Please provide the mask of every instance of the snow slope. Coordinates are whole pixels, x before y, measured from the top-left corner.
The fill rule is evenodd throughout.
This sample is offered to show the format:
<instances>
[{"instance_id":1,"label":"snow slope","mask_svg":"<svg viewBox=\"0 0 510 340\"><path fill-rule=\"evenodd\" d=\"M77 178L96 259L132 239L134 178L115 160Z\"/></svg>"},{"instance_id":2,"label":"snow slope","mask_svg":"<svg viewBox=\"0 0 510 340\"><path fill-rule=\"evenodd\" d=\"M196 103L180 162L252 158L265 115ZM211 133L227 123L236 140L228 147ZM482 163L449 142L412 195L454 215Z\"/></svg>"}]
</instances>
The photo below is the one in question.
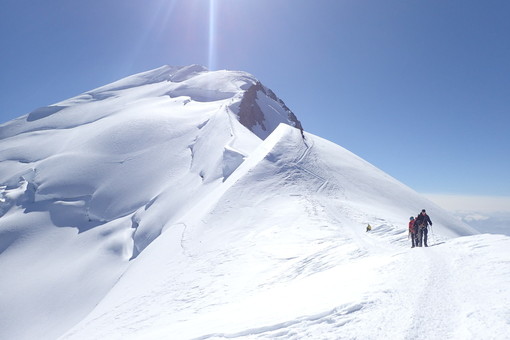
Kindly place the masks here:
<instances>
[{"instance_id":1,"label":"snow slope","mask_svg":"<svg viewBox=\"0 0 510 340\"><path fill-rule=\"evenodd\" d=\"M245 92L255 86L264 90L253 76L243 72L208 72L199 65L179 68L166 66L155 70L132 76L54 105L43 108L0 126L0 269L13 274L0 281L1 301L0 319L2 324L0 338L33 338L35 334L47 334L47 338L53 338L84 317L108 291L129 264L129 259L134 258L161 233L162 229L190 207L205 193L222 182L262 140L239 122L239 106L258 107L258 101L264 98L263 92L246 101ZM280 122L301 126L278 98L263 99L271 115L264 128L273 128ZM30 327L20 327L21 320L30 320ZM254 125L262 138L266 130Z\"/></svg>"},{"instance_id":2,"label":"snow slope","mask_svg":"<svg viewBox=\"0 0 510 340\"><path fill-rule=\"evenodd\" d=\"M486 336L488 329L484 324L495 325L491 329L496 338L505 336L508 328L505 303L510 296L501 287L508 283L508 238L471 237L449 241L444 236L454 224L439 208L433 206L430 213L437 217L432 238L434 246L427 249L410 249L401 221L414 204L421 206L428 203L413 195L410 190L345 150L317 137L307 134L307 147L296 130L281 125L236 171L219 191L202 201L203 213L194 212L170 228L147 249L127 271L112 291L89 316L63 338L68 339L159 339L167 337L174 339L273 339L318 338L322 339L383 338L477 338ZM486 277L492 270L503 275L497 284ZM367 220L376 225L369 235L363 230ZM391 207L390 197L407 197L397 201L403 206ZM465 286L468 278L475 278L476 284ZM487 285L491 290L484 294L479 289ZM473 261L479 252L483 260ZM362 195L369 185L373 191ZM459 224L457 232L467 232ZM349 173L350 166L359 170Z\"/></svg>"},{"instance_id":3,"label":"snow slope","mask_svg":"<svg viewBox=\"0 0 510 340\"><path fill-rule=\"evenodd\" d=\"M510 296L501 287L508 286L508 237L481 235L420 195L338 145L302 131L301 124L281 100L248 73L227 71L210 72L194 64L187 67L165 67L135 75L49 107L38 110L0 126L0 271L7 274L0 281L0 338L33 339L116 339L325 338L479 338L490 330L491 338L501 338L509 332L510 316L505 308ZM434 223L431 236L433 248L409 249L406 227L408 218L426 207ZM364 232L367 222L374 226L371 233Z\"/></svg>"}]
</instances>

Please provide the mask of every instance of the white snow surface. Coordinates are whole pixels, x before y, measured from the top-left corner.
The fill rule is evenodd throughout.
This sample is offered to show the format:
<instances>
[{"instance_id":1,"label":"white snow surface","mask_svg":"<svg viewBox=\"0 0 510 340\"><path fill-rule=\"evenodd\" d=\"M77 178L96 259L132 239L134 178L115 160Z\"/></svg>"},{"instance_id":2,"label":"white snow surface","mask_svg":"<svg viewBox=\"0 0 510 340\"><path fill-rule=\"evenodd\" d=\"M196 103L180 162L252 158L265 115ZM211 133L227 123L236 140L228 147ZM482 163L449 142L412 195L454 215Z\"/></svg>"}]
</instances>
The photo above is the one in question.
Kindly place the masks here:
<instances>
[{"instance_id":1,"label":"white snow surface","mask_svg":"<svg viewBox=\"0 0 510 340\"><path fill-rule=\"evenodd\" d=\"M259 125L248 128L239 123L238 112L244 92L259 81L245 72L209 71L198 65L183 67L165 67L135 75L21 117L0 127L0 339L509 339L510 329L510 241L509 236L480 234L419 194L345 149L319 137L292 127L282 103L259 92L256 100L264 115L264 129ZM425 207L433 222L428 248L410 248L406 222ZM374 228L369 233L364 230L368 223Z\"/></svg>"}]
</instances>

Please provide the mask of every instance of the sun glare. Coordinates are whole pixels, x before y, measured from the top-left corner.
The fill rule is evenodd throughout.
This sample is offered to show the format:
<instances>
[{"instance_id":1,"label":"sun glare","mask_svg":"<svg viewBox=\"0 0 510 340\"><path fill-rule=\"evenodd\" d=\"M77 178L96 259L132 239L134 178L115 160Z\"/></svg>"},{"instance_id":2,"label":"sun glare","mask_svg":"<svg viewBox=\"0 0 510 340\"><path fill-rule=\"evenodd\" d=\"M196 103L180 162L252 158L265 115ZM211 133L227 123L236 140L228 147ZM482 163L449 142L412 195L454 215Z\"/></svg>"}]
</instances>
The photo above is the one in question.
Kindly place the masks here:
<instances>
[{"instance_id":1,"label":"sun glare","mask_svg":"<svg viewBox=\"0 0 510 340\"><path fill-rule=\"evenodd\" d=\"M215 70L217 66L216 63L216 13L216 0L209 0L209 23L208 46L208 70Z\"/></svg>"}]
</instances>

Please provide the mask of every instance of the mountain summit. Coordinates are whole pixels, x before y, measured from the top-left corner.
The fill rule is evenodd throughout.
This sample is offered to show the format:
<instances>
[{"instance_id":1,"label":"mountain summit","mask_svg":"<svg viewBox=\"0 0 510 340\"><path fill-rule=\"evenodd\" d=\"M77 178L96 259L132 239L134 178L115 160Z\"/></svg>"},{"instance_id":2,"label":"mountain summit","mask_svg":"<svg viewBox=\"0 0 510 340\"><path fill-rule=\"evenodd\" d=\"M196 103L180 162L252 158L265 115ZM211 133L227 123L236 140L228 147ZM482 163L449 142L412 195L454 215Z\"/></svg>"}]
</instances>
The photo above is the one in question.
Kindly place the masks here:
<instances>
[{"instance_id":1,"label":"mountain summit","mask_svg":"<svg viewBox=\"0 0 510 340\"><path fill-rule=\"evenodd\" d=\"M474 230L393 178L338 145L303 131L300 121L273 92L248 73L231 71L207 71L204 67L194 65L183 67L166 66L135 75L33 112L0 126L0 270L5 274L0 282L0 339L91 339L96 338L171 339L245 338L257 333L261 338L288 335L310 323L333 339L347 314L370 310L366 285L354 285L352 280L371 279L381 297L391 290L377 273L395 273L394 266L401 258L404 269L412 266L399 256L407 247L407 219L426 206L434 223L434 243L440 248L451 238L476 234ZM473 239L456 244L467 248L493 241ZM343 286L348 298L324 282ZM424 268L431 264L423 257L419 258ZM367 223L373 226L372 233L364 232ZM272 309L262 303L273 303Z\"/></svg>"},{"instance_id":2,"label":"mountain summit","mask_svg":"<svg viewBox=\"0 0 510 340\"><path fill-rule=\"evenodd\" d=\"M210 72L197 64L185 67L165 66L154 70L134 75L51 106L40 108L23 117L0 126L2 169L0 182L8 190L27 188L20 199L35 204L52 215L54 224L75 227L82 231L132 213L158 196L163 188L190 182L179 202L185 202L188 194L220 179L224 181L254 148L282 122L301 129L301 124L284 103L252 76L244 72L224 71ZM6 194L0 212L4 213L16 202Z\"/></svg>"}]
</instances>

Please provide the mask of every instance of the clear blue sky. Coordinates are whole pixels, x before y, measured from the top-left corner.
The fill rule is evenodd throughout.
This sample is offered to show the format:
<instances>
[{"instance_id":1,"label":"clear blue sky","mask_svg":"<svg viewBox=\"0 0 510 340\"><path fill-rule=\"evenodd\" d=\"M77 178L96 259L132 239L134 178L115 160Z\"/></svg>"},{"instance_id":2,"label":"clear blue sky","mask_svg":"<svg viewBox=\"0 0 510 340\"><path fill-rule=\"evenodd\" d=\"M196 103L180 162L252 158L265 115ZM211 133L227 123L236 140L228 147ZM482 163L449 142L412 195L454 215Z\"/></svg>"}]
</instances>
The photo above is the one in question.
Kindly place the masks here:
<instances>
[{"instance_id":1,"label":"clear blue sky","mask_svg":"<svg viewBox=\"0 0 510 340\"><path fill-rule=\"evenodd\" d=\"M168 64L175 65L201 64L213 69L243 70L251 73L274 91L295 112L306 130L343 146L420 192L471 195L510 195L510 1L430 0L415 1L405 0L153 0L0 0L0 123L129 75Z\"/></svg>"}]
</instances>

